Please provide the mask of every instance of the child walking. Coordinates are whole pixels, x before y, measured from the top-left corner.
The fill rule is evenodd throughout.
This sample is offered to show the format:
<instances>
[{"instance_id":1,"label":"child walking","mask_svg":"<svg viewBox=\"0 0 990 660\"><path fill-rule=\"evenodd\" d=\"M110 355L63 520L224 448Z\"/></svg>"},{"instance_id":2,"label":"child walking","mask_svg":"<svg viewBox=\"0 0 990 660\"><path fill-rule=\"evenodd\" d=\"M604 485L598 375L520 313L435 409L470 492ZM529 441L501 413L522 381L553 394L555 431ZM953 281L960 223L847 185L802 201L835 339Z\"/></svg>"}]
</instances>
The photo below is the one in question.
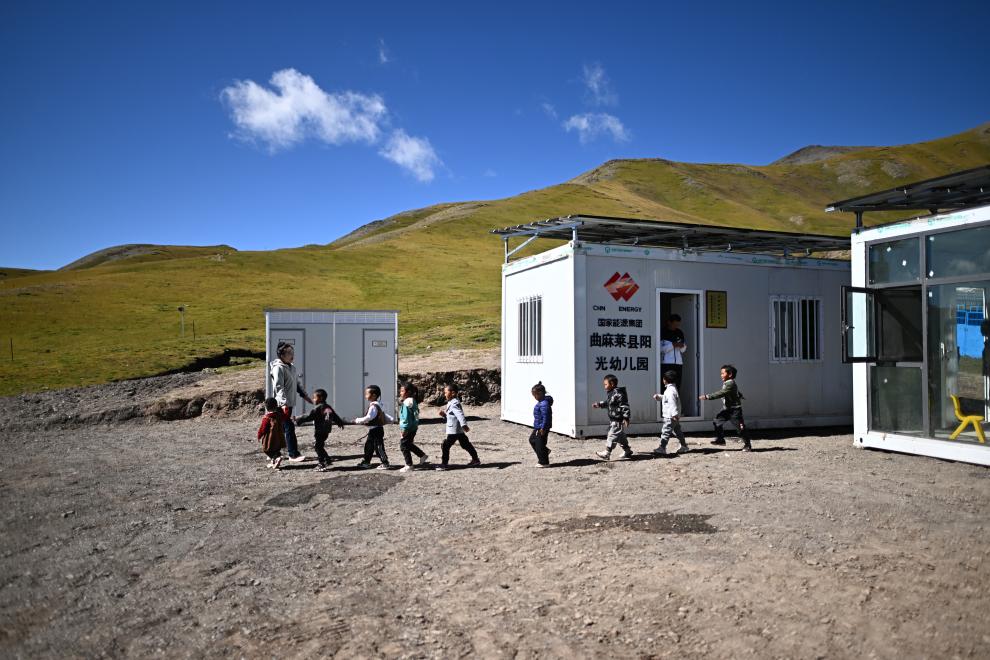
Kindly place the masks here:
<instances>
[{"instance_id":1,"label":"child walking","mask_svg":"<svg viewBox=\"0 0 990 660\"><path fill-rule=\"evenodd\" d=\"M625 388L618 386L618 378L612 374L608 374L603 379L603 387L606 393L606 399L593 403L593 408L607 408L609 421L610 421L605 450L596 452L597 456L605 460L609 460L612 451L616 444L620 445L623 450L623 458L628 459L634 455L626 437L625 429L629 424L631 413Z\"/></svg>"},{"instance_id":2,"label":"child walking","mask_svg":"<svg viewBox=\"0 0 990 660\"><path fill-rule=\"evenodd\" d=\"M459 390L455 384L449 384L444 387L443 393L447 403L439 410L439 415L446 418L446 437L442 444L442 459L441 464L437 466L436 470L448 470L450 449L456 441L462 448L469 453L471 460L467 463L467 467L475 467L481 464L476 450L466 435L470 430L460 402L457 397Z\"/></svg>"},{"instance_id":3,"label":"child walking","mask_svg":"<svg viewBox=\"0 0 990 660\"><path fill-rule=\"evenodd\" d=\"M742 451L752 451L748 432L746 431L742 408L742 402L743 396L735 382L737 370L732 364L726 364L721 367L720 377L723 382L722 388L716 392L700 395L698 400L709 400L722 398L723 402L723 409L717 413L713 421L716 437L711 444L718 445L725 445L724 431L723 426L730 421L738 430L739 436L743 443Z\"/></svg>"},{"instance_id":4,"label":"child walking","mask_svg":"<svg viewBox=\"0 0 990 660\"><path fill-rule=\"evenodd\" d=\"M412 455L414 454L418 457L420 466L427 464L428 456L413 442L417 433L419 420L419 408L418 404L419 396L418 389L411 383L402 383L399 390L400 407L399 420L399 428L401 435L400 447L405 463L404 467L398 471L407 473L413 469Z\"/></svg>"},{"instance_id":5,"label":"child walking","mask_svg":"<svg viewBox=\"0 0 990 660\"><path fill-rule=\"evenodd\" d=\"M680 425L681 405L677 385L678 375L674 370L663 372L662 379L662 394L658 393L653 395L654 400L661 401L662 426L659 446L652 452L659 456L665 455L667 445L671 435L676 436L680 444L677 453L684 453L690 451Z\"/></svg>"},{"instance_id":6,"label":"child walking","mask_svg":"<svg viewBox=\"0 0 990 660\"><path fill-rule=\"evenodd\" d=\"M277 400L272 396L265 400L266 413L263 417L257 433L257 438L261 443L261 448L268 458L266 466L275 469L279 469L282 461L281 450L285 445L285 440L283 420L283 415L279 408Z\"/></svg>"},{"instance_id":7,"label":"child walking","mask_svg":"<svg viewBox=\"0 0 990 660\"><path fill-rule=\"evenodd\" d=\"M549 466L549 454L551 450L547 447L548 435L552 426L552 413L553 397L547 395L545 387L541 381L531 388L531 393L537 402L534 407L534 419L533 430L529 437L529 441L538 459L537 467L541 468Z\"/></svg>"},{"instance_id":8,"label":"child walking","mask_svg":"<svg viewBox=\"0 0 990 660\"><path fill-rule=\"evenodd\" d=\"M387 415L379 402L381 391L378 385L370 385L365 390L365 399L369 401L369 408L366 416L354 420L354 424L363 424L370 427L364 448L364 457L358 468L370 468L372 454L376 452L381 462L377 469L382 470L389 470L389 463L384 444L384 424L396 421L391 416Z\"/></svg>"},{"instance_id":9,"label":"child walking","mask_svg":"<svg viewBox=\"0 0 990 660\"><path fill-rule=\"evenodd\" d=\"M313 397L314 407L307 415L294 417L295 424L300 425L312 422L314 426L314 447L318 460L318 464L314 470L326 473L330 468L331 459L324 446L334 424L342 430L344 426L344 422L327 402L327 393L323 388L314 390Z\"/></svg>"}]
</instances>

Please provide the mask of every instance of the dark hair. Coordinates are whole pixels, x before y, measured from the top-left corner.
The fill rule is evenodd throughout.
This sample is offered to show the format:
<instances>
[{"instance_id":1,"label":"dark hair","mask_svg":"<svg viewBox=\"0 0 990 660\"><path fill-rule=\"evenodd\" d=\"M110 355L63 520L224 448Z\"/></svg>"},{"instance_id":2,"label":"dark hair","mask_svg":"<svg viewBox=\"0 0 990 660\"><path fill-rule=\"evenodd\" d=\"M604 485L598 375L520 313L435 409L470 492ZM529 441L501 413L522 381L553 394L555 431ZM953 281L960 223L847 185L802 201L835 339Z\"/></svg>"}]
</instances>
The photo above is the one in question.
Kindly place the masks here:
<instances>
[{"instance_id":1,"label":"dark hair","mask_svg":"<svg viewBox=\"0 0 990 660\"><path fill-rule=\"evenodd\" d=\"M603 377L603 381L607 381L610 384L614 386L618 384L618 377L613 374L608 374Z\"/></svg>"},{"instance_id":2,"label":"dark hair","mask_svg":"<svg viewBox=\"0 0 990 660\"><path fill-rule=\"evenodd\" d=\"M459 388L457 384L453 383L448 383L444 385L444 389L449 389L454 395L459 394Z\"/></svg>"},{"instance_id":3,"label":"dark hair","mask_svg":"<svg viewBox=\"0 0 990 660\"><path fill-rule=\"evenodd\" d=\"M670 315L669 314L668 321L674 322L674 321L678 322L682 321L682 319L680 315L675 313Z\"/></svg>"},{"instance_id":4,"label":"dark hair","mask_svg":"<svg viewBox=\"0 0 990 660\"><path fill-rule=\"evenodd\" d=\"M730 364L725 364L720 368L727 372L730 376L730 378L735 378L737 374L737 368Z\"/></svg>"},{"instance_id":5,"label":"dark hair","mask_svg":"<svg viewBox=\"0 0 990 660\"><path fill-rule=\"evenodd\" d=\"M677 374L674 370L669 370L662 373L662 379L670 383L675 383L677 380Z\"/></svg>"},{"instance_id":6,"label":"dark hair","mask_svg":"<svg viewBox=\"0 0 990 660\"><path fill-rule=\"evenodd\" d=\"M376 397L376 399L381 397L381 390L379 386L375 385L370 385L365 388L369 392Z\"/></svg>"},{"instance_id":7,"label":"dark hair","mask_svg":"<svg viewBox=\"0 0 990 660\"><path fill-rule=\"evenodd\" d=\"M314 391L314 394L321 398L324 403L327 399L328 395L325 389L319 388Z\"/></svg>"},{"instance_id":8,"label":"dark hair","mask_svg":"<svg viewBox=\"0 0 990 660\"><path fill-rule=\"evenodd\" d=\"M417 403L421 401L420 394L418 389L416 385L409 381L405 381L400 383L399 387L405 389L408 396L414 399Z\"/></svg>"},{"instance_id":9,"label":"dark hair","mask_svg":"<svg viewBox=\"0 0 990 660\"><path fill-rule=\"evenodd\" d=\"M540 381L530 389L532 394L537 394L542 396L546 396L546 387L542 383L542 381Z\"/></svg>"},{"instance_id":10,"label":"dark hair","mask_svg":"<svg viewBox=\"0 0 990 660\"><path fill-rule=\"evenodd\" d=\"M294 351L294 345L288 342L279 341L277 347L277 354L280 359L284 355L286 351L290 349Z\"/></svg>"},{"instance_id":11,"label":"dark hair","mask_svg":"<svg viewBox=\"0 0 990 660\"><path fill-rule=\"evenodd\" d=\"M264 405L266 410L270 412L274 412L278 409L278 405L277 400L273 397L268 397L265 401Z\"/></svg>"}]
</instances>

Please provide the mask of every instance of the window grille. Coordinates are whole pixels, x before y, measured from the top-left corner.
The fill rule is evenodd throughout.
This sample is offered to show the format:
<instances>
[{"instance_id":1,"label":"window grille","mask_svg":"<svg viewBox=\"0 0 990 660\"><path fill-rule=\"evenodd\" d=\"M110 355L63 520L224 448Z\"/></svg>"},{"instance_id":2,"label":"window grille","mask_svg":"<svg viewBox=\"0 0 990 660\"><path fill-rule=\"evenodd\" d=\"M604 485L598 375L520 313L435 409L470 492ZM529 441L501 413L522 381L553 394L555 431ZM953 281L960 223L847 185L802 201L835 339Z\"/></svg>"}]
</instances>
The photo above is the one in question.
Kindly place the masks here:
<instances>
[{"instance_id":1,"label":"window grille","mask_svg":"<svg viewBox=\"0 0 990 660\"><path fill-rule=\"evenodd\" d=\"M530 361L542 361L542 297L538 296L521 299L518 303L518 353L519 361L525 362Z\"/></svg>"},{"instance_id":2,"label":"window grille","mask_svg":"<svg viewBox=\"0 0 990 660\"><path fill-rule=\"evenodd\" d=\"M820 299L776 296L770 298L770 362L800 362L817 361L821 359L821 303Z\"/></svg>"}]
</instances>

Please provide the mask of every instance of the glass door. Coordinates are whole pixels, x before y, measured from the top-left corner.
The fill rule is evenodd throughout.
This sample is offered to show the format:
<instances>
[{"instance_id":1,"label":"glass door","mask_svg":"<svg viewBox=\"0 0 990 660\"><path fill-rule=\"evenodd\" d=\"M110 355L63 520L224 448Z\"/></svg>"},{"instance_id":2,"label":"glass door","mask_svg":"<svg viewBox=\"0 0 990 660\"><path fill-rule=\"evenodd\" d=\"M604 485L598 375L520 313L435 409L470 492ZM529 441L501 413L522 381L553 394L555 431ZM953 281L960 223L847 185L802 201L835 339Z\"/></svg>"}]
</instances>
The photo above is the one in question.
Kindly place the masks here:
<instances>
[{"instance_id":1,"label":"glass door","mask_svg":"<svg viewBox=\"0 0 990 660\"><path fill-rule=\"evenodd\" d=\"M975 416L990 419L988 404L990 385L990 346L987 342L990 326L987 322L987 301L990 290L990 280L928 286L928 331L929 437L947 439L959 426L964 417ZM977 442L975 428L969 424L955 440Z\"/></svg>"}]
</instances>

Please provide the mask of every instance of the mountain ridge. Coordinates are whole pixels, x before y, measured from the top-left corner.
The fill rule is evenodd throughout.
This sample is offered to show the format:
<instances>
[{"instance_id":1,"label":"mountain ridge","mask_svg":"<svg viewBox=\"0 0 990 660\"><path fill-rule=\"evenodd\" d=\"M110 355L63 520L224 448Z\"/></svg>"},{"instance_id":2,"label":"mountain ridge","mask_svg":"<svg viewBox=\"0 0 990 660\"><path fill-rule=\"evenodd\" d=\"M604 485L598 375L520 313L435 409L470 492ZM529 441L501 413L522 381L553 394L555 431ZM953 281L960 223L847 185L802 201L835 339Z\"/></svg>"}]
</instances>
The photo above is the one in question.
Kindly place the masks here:
<instances>
[{"instance_id":1,"label":"mountain ridge","mask_svg":"<svg viewBox=\"0 0 990 660\"><path fill-rule=\"evenodd\" d=\"M368 223L328 244L267 251L238 251L226 246L159 246L94 258L89 267L0 277L0 342L13 340L16 355L30 355L30 363L0 360L0 394L29 389L86 384L172 371L233 350L264 350L264 307L389 308L400 310L400 350L406 354L442 349L497 347L500 337L502 243L490 230L574 213L796 232L849 235L854 218L823 211L829 202L990 163L990 122L965 132L930 141L894 147L866 147L807 162L763 165L685 163L663 159L612 159L567 181L501 199L445 203L411 210ZM539 241L520 252L520 256L541 251L556 243ZM877 214L867 222L876 224L912 214ZM183 333L177 306L185 307Z\"/></svg>"}]
</instances>

